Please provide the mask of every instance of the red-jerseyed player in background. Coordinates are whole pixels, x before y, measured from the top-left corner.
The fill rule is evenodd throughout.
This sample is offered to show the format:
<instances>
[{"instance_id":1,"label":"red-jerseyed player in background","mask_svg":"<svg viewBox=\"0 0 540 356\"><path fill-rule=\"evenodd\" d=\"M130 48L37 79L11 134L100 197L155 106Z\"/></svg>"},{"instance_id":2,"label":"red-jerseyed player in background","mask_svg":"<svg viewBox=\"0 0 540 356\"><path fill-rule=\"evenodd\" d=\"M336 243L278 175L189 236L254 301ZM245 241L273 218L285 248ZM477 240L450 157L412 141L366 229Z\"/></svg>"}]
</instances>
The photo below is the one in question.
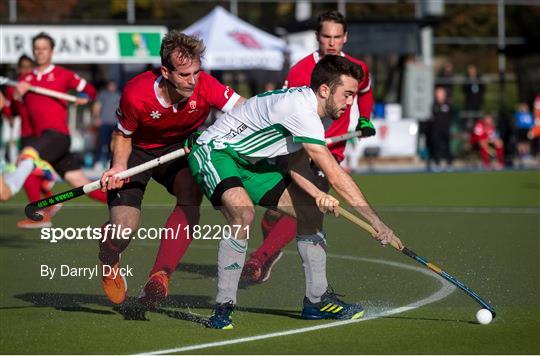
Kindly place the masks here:
<instances>
[{"instance_id":1,"label":"red-jerseyed player in background","mask_svg":"<svg viewBox=\"0 0 540 356\"><path fill-rule=\"evenodd\" d=\"M286 78L285 87L292 87L309 86L312 72L319 59L327 55L338 55L343 56L360 66L365 74L363 79L359 84L357 97L352 104L338 120L334 121L326 131L325 136L331 137L347 133L352 121L358 120L356 130L362 130L362 137L367 137L375 135L375 129L370 120L373 103L371 80L368 69L365 63L342 52L343 47L347 40L347 22L343 15L337 11L329 11L318 16L318 25L316 32L319 49L296 63L290 70ZM264 242L258 249L251 254L249 259L245 264L242 276L243 281L249 283L260 283L266 281L270 276L271 269L281 256L281 250L296 237L296 221L291 217L269 210L265 214L261 224L263 233ZM338 162L343 161L346 142L341 142L329 146L330 150ZM316 175L321 178L319 182L315 182L320 189L327 192L329 188L328 182L318 171Z\"/></svg>"},{"instance_id":2,"label":"red-jerseyed player in background","mask_svg":"<svg viewBox=\"0 0 540 356\"><path fill-rule=\"evenodd\" d=\"M139 297L141 303L150 308L157 306L167 296L170 277L191 242L184 227L198 225L202 193L193 178L185 157L181 158L135 176L127 182L111 178L114 174L183 147L184 140L204 122L212 108L227 111L242 103L244 99L201 69L201 58L204 52L204 45L201 40L173 30L163 38L160 51L162 65L160 69L143 73L131 80L124 89L117 114L118 123L112 139L112 168L104 172L101 181L108 191L110 222L123 230L129 228L133 235L138 229L141 211L141 204L147 183L152 177L178 199L164 227L179 233L175 239L162 233L158 254L148 280ZM99 260L118 272L120 255L127 247L129 240L116 239L106 239L100 245ZM126 299L127 283L123 276L102 277L102 286L109 300L118 305Z\"/></svg>"},{"instance_id":3,"label":"red-jerseyed player in background","mask_svg":"<svg viewBox=\"0 0 540 356\"><path fill-rule=\"evenodd\" d=\"M478 149L482 159L484 167L488 169L491 168L491 158L493 155L496 159L495 169L504 169L504 147L503 142L500 138L495 126L492 114L486 114L475 123L471 137L471 144ZM496 151L493 154L491 146Z\"/></svg>"},{"instance_id":4,"label":"red-jerseyed player in background","mask_svg":"<svg viewBox=\"0 0 540 356\"><path fill-rule=\"evenodd\" d=\"M13 120L18 116L21 123L20 136L21 146L25 147L28 141L33 135L33 130L31 126L27 111L23 104L22 98L15 96L15 87L11 86L7 86L5 89L6 95L6 106L3 112L4 116L9 120ZM16 71L18 79L34 70L34 63L32 59L26 55L19 56Z\"/></svg>"},{"instance_id":5,"label":"red-jerseyed player in background","mask_svg":"<svg viewBox=\"0 0 540 356\"><path fill-rule=\"evenodd\" d=\"M27 110L21 98L15 96L15 87L10 86L6 88L6 96L9 102L9 105L4 112L5 116L11 120L18 116L21 122L20 139L20 143L21 147L25 147L30 143L33 137L33 129L28 114ZM29 201L35 201L53 195L52 188L55 182L56 174L52 174L48 177L44 175L44 170L41 168L35 168L25 181L23 186L26 194ZM34 61L26 55L22 55L18 60L17 65L17 73L19 79L34 70ZM22 229L29 228L37 228L50 226L51 222L46 220L37 223L28 219L24 219L18 222L17 226ZM61 203L47 209L48 214L47 218L51 218L61 209L62 205ZM43 164L48 165L44 161Z\"/></svg>"},{"instance_id":6,"label":"red-jerseyed player in background","mask_svg":"<svg viewBox=\"0 0 540 356\"><path fill-rule=\"evenodd\" d=\"M52 57L55 44L54 39L43 31L32 39L33 51L36 68L31 72L21 76L14 95L22 98L29 120L33 136L29 138L26 146L22 149L18 162L16 171L5 175L5 180L0 181L1 191L1 200L7 200L18 192L34 169L41 166L44 176L49 176L54 173L49 171L47 162L51 164L54 169L66 182L75 187L81 186L91 182L81 171L81 159L69 151L71 140L67 123L68 115L68 105L66 101L28 91L31 86L38 86L65 93L69 90L74 90L86 94L85 98L78 98L75 104L84 105L95 98L96 92L93 86L73 72L65 68L52 64ZM40 222L28 221L23 225L27 228L51 226L49 211L43 211L44 219ZM30 199L39 199L41 182L37 179L31 189L36 196ZM107 197L103 192L97 191L88 195L94 199L105 202Z\"/></svg>"}]
</instances>

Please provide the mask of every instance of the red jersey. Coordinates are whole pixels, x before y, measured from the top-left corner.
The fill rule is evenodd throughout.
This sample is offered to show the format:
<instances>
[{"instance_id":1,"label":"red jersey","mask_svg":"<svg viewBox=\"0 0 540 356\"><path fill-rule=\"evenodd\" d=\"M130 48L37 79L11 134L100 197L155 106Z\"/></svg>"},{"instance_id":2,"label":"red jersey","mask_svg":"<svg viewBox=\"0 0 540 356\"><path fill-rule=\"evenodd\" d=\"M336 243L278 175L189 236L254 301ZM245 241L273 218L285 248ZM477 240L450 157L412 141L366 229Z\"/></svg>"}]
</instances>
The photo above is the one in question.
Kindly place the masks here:
<instances>
[{"instance_id":1,"label":"red jersey","mask_svg":"<svg viewBox=\"0 0 540 356\"><path fill-rule=\"evenodd\" d=\"M494 125L487 125L481 120L475 124L473 129L473 133L471 137L471 142L474 144L486 140L491 141L497 139L497 133Z\"/></svg>"},{"instance_id":2,"label":"red jersey","mask_svg":"<svg viewBox=\"0 0 540 356\"><path fill-rule=\"evenodd\" d=\"M366 64L362 61L356 59L342 52L341 55L353 62L361 67L364 73L364 78L359 84L357 97L352 106L347 109L340 118L334 121L326 131L325 136L330 137L341 135L347 133L351 124L351 120L358 120L359 117L370 119L373 105L373 99L370 74ZM298 62L291 68L286 78L285 87L290 87L309 86L312 72L320 58L318 50ZM347 141L343 141L329 146L332 153L341 161L344 159L344 152Z\"/></svg>"},{"instance_id":3,"label":"red jersey","mask_svg":"<svg viewBox=\"0 0 540 356\"><path fill-rule=\"evenodd\" d=\"M201 71L198 82L191 97L173 105L169 105L159 94L158 85L163 78L158 70L143 72L128 82L123 92L117 112L117 128L126 135L131 136L133 144L142 148L148 149L160 147L168 144L180 142L199 127L207 118L212 107L223 111L227 111L233 108L240 96L229 87L224 85L206 72Z\"/></svg>"},{"instance_id":4,"label":"red jersey","mask_svg":"<svg viewBox=\"0 0 540 356\"><path fill-rule=\"evenodd\" d=\"M4 109L4 113L7 117L12 118L18 115L21 120L21 137L26 137L33 136L33 130L31 125L29 119L27 110L22 101L14 99L15 88L10 86L6 87L6 106Z\"/></svg>"},{"instance_id":5,"label":"red jersey","mask_svg":"<svg viewBox=\"0 0 540 356\"><path fill-rule=\"evenodd\" d=\"M29 120L35 136L40 136L46 130L54 130L64 134L69 135L67 121L68 115L67 110L68 106L67 101L28 91L23 98L28 114ZM40 73L35 68L31 73L21 76L20 80L25 81L32 85L41 87L65 93L69 90L75 90L87 94L90 100L95 99L96 93L95 88L84 79L80 78L77 74L65 68L51 64L51 65Z\"/></svg>"}]
</instances>

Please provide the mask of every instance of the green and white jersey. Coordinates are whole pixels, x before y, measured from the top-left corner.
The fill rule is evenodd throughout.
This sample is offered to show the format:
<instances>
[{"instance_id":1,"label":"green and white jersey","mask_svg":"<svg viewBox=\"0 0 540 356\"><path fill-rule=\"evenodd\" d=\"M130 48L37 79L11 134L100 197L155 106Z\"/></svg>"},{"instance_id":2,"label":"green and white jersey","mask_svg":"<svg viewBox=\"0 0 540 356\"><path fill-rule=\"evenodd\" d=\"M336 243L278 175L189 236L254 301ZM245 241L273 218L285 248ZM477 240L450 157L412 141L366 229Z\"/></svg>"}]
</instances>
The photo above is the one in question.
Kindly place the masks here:
<instances>
[{"instance_id":1,"label":"green and white jersey","mask_svg":"<svg viewBox=\"0 0 540 356\"><path fill-rule=\"evenodd\" d=\"M310 87L299 87L297 88L283 89L266 92L251 98L242 105L226 113L222 116L201 135L197 141L200 145L212 143L214 149L232 149L241 156L252 162L257 161L262 158L271 158L286 155L302 149L302 143L311 143L325 145L325 129L317 112L317 98Z\"/></svg>"}]
</instances>

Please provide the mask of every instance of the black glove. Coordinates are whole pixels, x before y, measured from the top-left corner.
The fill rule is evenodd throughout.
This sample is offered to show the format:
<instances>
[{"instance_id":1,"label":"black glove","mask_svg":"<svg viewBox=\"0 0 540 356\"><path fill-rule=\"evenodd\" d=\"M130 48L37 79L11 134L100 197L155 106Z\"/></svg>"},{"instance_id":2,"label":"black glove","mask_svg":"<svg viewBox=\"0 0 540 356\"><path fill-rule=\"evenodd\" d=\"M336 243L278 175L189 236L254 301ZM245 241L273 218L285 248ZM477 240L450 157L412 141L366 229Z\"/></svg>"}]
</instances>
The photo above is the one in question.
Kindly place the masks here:
<instances>
[{"instance_id":1,"label":"black glove","mask_svg":"<svg viewBox=\"0 0 540 356\"><path fill-rule=\"evenodd\" d=\"M185 140L184 143L184 147L186 147L191 150L194 145L195 145L197 140L202 133L202 131L194 131L196 132L192 132Z\"/></svg>"},{"instance_id":2,"label":"black glove","mask_svg":"<svg viewBox=\"0 0 540 356\"><path fill-rule=\"evenodd\" d=\"M371 120L360 116L359 121L356 130L362 132L362 135L359 137L370 137L375 135L376 134L376 130Z\"/></svg>"}]
</instances>

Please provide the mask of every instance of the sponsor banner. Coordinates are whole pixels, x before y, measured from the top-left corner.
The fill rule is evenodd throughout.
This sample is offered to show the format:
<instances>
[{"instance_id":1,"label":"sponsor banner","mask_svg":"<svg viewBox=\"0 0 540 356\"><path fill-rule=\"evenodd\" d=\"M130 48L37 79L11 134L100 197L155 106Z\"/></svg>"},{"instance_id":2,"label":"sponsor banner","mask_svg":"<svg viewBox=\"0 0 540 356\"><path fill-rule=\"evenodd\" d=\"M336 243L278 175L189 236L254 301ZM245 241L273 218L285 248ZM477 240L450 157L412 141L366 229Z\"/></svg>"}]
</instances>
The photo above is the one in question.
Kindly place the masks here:
<instances>
[{"instance_id":1,"label":"sponsor banner","mask_svg":"<svg viewBox=\"0 0 540 356\"><path fill-rule=\"evenodd\" d=\"M417 155L418 124L416 120L410 119L404 119L394 122L389 122L385 120L379 120L375 119L373 122L377 132L375 136L358 140L356 143L360 152L364 152L366 148L379 148L379 155L382 157L402 157L413 156Z\"/></svg>"},{"instance_id":2,"label":"sponsor banner","mask_svg":"<svg viewBox=\"0 0 540 356\"><path fill-rule=\"evenodd\" d=\"M161 39L168 30L163 26L40 26L2 25L0 29L0 63L16 63L20 55L25 54L32 56L32 38L40 32L45 32L52 36L56 43L53 60L56 63L160 63L159 52Z\"/></svg>"},{"instance_id":3,"label":"sponsor banner","mask_svg":"<svg viewBox=\"0 0 540 356\"><path fill-rule=\"evenodd\" d=\"M203 67L211 69L214 68L219 68L222 70L235 70L243 68L255 68L269 70L281 70L284 62L283 54L281 52L268 50L261 50L257 51L235 51L234 53L217 51L208 53L203 60Z\"/></svg>"}]
</instances>

